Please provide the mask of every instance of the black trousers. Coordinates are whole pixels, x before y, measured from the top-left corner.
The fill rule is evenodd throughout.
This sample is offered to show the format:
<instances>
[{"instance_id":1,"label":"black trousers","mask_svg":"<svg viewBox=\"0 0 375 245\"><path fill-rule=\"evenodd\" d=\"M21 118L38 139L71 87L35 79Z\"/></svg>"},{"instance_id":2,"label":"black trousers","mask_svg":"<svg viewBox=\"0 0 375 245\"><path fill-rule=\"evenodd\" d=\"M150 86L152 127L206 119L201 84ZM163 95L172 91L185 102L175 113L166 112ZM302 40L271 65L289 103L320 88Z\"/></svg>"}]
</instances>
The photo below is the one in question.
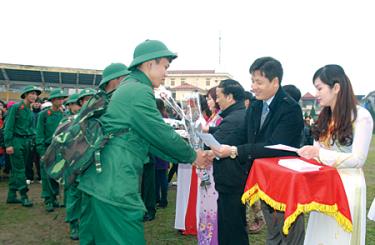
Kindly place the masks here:
<instances>
[{"instance_id":1,"label":"black trousers","mask_svg":"<svg viewBox=\"0 0 375 245\"><path fill-rule=\"evenodd\" d=\"M296 245L302 245L304 242L305 231L304 226L304 215L302 214L298 216L295 222L291 225L288 236L285 236L282 231L282 228L284 224L284 212L277 211L263 201L261 201L261 205L264 216L267 226L267 236L266 245L287 245L291 244Z\"/></svg>"},{"instance_id":2,"label":"black trousers","mask_svg":"<svg viewBox=\"0 0 375 245\"><path fill-rule=\"evenodd\" d=\"M242 193L235 194L231 194L223 193L219 192L219 195L217 203L218 205L218 233L219 245L248 245L249 243L248 236L246 228L246 212L245 205L242 204L241 199Z\"/></svg>"},{"instance_id":3,"label":"black trousers","mask_svg":"<svg viewBox=\"0 0 375 245\"><path fill-rule=\"evenodd\" d=\"M28 159L26 163L25 170L26 179L30 180L34 180L34 171L33 166L35 163L35 168L37 172L37 180L41 180L40 163L40 157L36 150L36 147L34 146L31 151L31 155L30 159Z\"/></svg>"},{"instance_id":4,"label":"black trousers","mask_svg":"<svg viewBox=\"0 0 375 245\"><path fill-rule=\"evenodd\" d=\"M156 202L159 203L160 206L167 206L168 202L167 197L168 189L167 170L165 169L156 169L155 185L156 189Z\"/></svg>"},{"instance_id":5,"label":"black trousers","mask_svg":"<svg viewBox=\"0 0 375 245\"><path fill-rule=\"evenodd\" d=\"M151 161L151 162L144 165L142 178L141 193L142 198L144 203L147 210L147 213L152 216L155 216L156 212L156 200L155 179L155 166L154 162Z\"/></svg>"},{"instance_id":6,"label":"black trousers","mask_svg":"<svg viewBox=\"0 0 375 245\"><path fill-rule=\"evenodd\" d=\"M4 171L3 171L4 173L9 174L11 170L11 167L10 158L8 154L4 153L5 155L5 162Z\"/></svg>"},{"instance_id":7,"label":"black trousers","mask_svg":"<svg viewBox=\"0 0 375 245\"><path fill-rule=\"evenodd\" d=\"M169 171L168 176L168 183L171 181L175 173L176 173L177 176L178 172L178 164L176 163L172 163L172 166Z\"/></svg>"}]
</instances>

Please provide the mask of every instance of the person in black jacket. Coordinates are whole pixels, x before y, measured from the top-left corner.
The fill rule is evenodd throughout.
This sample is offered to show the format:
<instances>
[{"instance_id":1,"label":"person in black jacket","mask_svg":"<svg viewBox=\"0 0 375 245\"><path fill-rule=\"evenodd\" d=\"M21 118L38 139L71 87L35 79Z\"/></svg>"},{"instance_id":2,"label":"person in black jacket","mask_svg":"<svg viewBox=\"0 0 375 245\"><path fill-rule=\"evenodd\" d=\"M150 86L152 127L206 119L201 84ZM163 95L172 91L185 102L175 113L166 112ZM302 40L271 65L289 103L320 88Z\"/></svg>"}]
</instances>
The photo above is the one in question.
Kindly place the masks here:
<instances>
[{"instance_id":1,"label":"person in black jacket","mask_svg":"<svg viewBox=\"0 0 375 245\"><path fill-rule=\"evenodd\" d=\"M283 70L280 62L272 57L262 57L254 61L249 70L252 78L252 90L255 94L256 99L246 114L246 144L231 144L223 145L218 149L212 149L217 157L224 158L230 156L235 157L241 163L252 162L257 158L273 157L291 155L295 155L295 153L284 151L268 149L263 146L281 144L299 148L301 140L301 135L303 128L303 116L300 106L289 96L288 96L281 87L281 83L283 74ZM264 202L262 200L262 209L266 222L268 230L266 244L303 244L305 233L303 215L298 216L296 220L292 225L288 236L283 236L282 229L284 222L284 212L276 211Z\"/></svg>"},{"instance_id":2,"label":"person in black jacket","mask_svg":"<svg viewBox=\"0 0 375 245\"><path fill-rule=\"evenodd\" d=\"M240 164L239 159L235 159L228 157L219 159L215 159L213 165L213 174L215 182L215 188L219 193L217 202L218 206L218 239L220 245L231 244L241 245L249 243L246 227L246 213L245 206L241 201L241 196L245 186L249 168L249 164ZM236 145L244 144L247 141L244 133L245 129L245 119L246 111L244 103L244 88L235 80L228 79L220 82L216 90L217 100L216 100L220 107L221 111L220 115L223 119L219 126L209 128L209 132L212 133L216 140L221 144Z\"/></svg>"}]
</instances>

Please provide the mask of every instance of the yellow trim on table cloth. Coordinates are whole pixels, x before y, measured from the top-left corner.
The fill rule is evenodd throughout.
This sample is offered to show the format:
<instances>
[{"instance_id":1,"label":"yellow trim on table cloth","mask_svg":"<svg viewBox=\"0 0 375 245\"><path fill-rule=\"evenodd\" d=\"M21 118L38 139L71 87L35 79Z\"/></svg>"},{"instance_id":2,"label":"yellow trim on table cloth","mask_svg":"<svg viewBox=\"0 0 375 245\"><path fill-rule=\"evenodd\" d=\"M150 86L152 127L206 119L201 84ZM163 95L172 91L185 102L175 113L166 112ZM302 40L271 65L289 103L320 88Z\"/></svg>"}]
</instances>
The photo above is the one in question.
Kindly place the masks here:
<instances>
[{"instance_id":1,"label":"yellow trim on table cloth","mask_svg":"<svg viewBox=\"0 0 375 245\"><path fill-rule=\"evenodd\" d=\"M352 232L353 226L350 220L345 217L342 213L337 210L337 204L331 205L321 204L316 202L312 202L308 204L301 204L297 203L297 209L289 216L285 219L283 227L283 233L288 236L289 229L292 224L297 218L301 213L307 213L311 211L318 211L334 218L339 224L346 232ZM258 184L256 184L248 190L243 194L241 199L243 203L248 202L251 206L260 199L264 201L273 208L279 211L285 212L286 208L286 204L279 202L274 200L265 193L259 188Z\"/></svg>"}]
</instances>

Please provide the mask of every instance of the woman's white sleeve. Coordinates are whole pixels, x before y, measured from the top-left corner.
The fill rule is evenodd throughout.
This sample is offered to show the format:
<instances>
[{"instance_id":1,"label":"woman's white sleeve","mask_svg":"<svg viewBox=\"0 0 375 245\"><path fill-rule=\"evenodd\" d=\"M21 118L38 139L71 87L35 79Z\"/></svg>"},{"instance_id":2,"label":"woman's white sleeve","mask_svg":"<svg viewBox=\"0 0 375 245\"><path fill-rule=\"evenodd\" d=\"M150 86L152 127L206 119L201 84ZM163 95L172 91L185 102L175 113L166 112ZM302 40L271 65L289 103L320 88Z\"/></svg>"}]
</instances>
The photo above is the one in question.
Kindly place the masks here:
<instances>
[{"instance_id":1,"label":"woman's white sleeve","mask_svg":"<svg viewBox=\"0 0 375 245\"><path fill-rule=\"evenodd\" d=\"M353 138L352 151L347 153L325 149L322 146L319 151L319 160L324 164L338 168L362 168L367 158L368 151L371 143L372 134L373 126L373 120L370 114L367 110L363 108L359 108L356 121L354 123L354 133Z\"/></svg>"}]
</instances>

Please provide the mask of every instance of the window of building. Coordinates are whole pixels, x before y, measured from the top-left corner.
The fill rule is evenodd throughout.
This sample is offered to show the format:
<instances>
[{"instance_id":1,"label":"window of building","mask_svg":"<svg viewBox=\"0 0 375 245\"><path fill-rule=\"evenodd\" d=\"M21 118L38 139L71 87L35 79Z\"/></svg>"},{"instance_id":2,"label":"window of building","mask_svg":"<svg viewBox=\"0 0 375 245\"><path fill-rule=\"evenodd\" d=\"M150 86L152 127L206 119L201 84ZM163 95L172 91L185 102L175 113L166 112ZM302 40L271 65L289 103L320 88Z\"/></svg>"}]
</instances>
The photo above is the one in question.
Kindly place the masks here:
<instances>
[{"instance_id":1,"label":"window of building","mask_svg":"<svg viewBox=\"0 0 375 245\"><path fill-rule=\"evenodd\" d=\"M171 79L170 84L172 85L170 86L175 86L175 79Z\"/></svg>"},{"instance_id":2,"label":"window of building","mask_svg":"<svg viewBox=\"0 0 375 245\"><path fill-rule=\"evenodd\" d=\"M208 77L206 80L206 86L211 86L210 79Z\"/></svg>"},{"instance_id":3,"label":"window of building","mask_svg":"<svg viewBox=\"0 0 375 245\"><path fill-rule=\"evenodd\" d=\"M181 78L181 84L182 84L186 83L185 78Z\"/></svg>"}]
</instances>

